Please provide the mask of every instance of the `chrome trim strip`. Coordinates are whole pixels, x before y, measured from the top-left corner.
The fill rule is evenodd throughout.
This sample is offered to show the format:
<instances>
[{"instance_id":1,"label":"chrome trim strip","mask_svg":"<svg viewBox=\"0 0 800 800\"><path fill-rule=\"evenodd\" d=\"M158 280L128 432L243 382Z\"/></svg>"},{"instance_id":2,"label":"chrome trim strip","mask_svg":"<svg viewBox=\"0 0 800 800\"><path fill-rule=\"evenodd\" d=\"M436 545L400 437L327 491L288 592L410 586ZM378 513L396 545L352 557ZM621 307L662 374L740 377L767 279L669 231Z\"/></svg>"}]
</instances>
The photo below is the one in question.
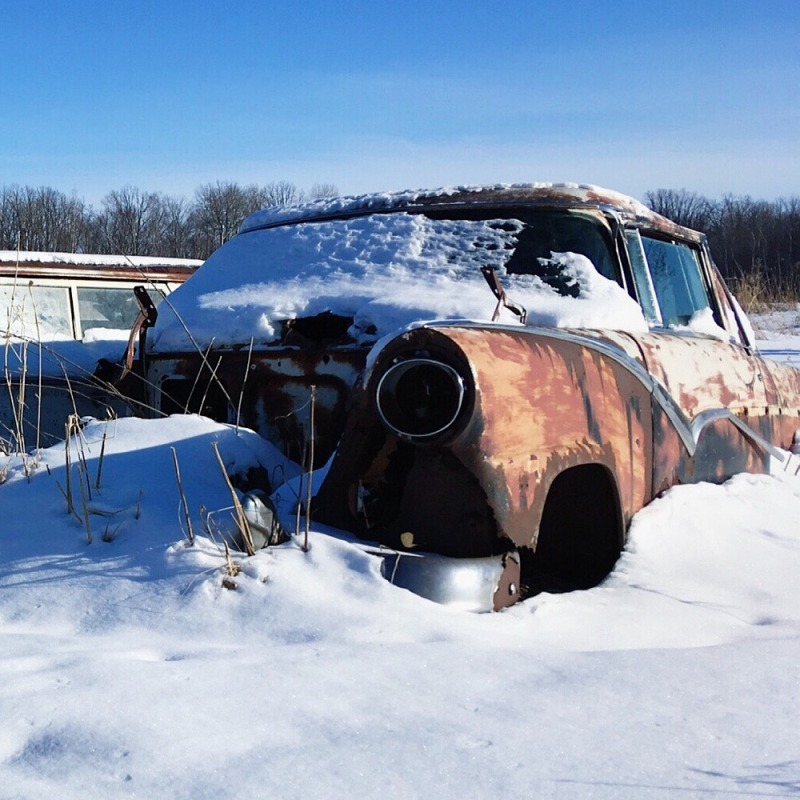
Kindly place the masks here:
<instances>
[{"instance_id":1,"label":"chrome trim strip","mask_svg":"<svg viewBox=\"0 0 800 800\"><path fill-rule=\"evenodd\" d=\"M386 427L393 433L401 438L412 440L418 440L430 439L442 433L452 426L456 420L463 406L465 393L464 380L457 370L445 362L430 358L410 358L391 365L382 375L375 390L375 400L379 416ZM411 368L420 365L429 365L442 370L451 380L456 389L457 397L456 408L447 422L434 430L423 433L414 433L402 430L391 423L388 418L382 399L382 393L385 383L390 376L400 373L400 377L394 380L400 380L403 374Z\"/></svg>"},{"instance_id":2,"label":"chrome trim strip","mask_svg":"<svg viewBox=\"0 0 800 800\"><path fill-rule=\"evenodd\" d=\"M713 409L699 413L692 422L691 429L695 444L695 448L702 432L708 425L720 420L729 420L742 434L746 438L763 451L781 462L785 460L783 452L762 437L757 433L739 417L734 414L728 409Z\"/></svg>"}]
</instances>

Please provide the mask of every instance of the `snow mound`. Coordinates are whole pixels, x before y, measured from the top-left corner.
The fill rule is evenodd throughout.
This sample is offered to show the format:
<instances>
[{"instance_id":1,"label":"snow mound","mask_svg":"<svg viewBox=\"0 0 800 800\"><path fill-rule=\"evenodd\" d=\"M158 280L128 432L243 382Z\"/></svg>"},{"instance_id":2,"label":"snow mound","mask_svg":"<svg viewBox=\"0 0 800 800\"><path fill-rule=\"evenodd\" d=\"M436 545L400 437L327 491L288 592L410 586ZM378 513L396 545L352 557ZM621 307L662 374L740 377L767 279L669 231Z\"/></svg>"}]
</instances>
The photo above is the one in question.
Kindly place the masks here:
<instances>
[{"instance_id":1,"label":"snow mound","mask_svg":"<svg viewBox=\"0 0 800 800\"><path fill-rule=\"evenodd\" d=\"M675 487L635 517L628 545L612 575L597 589L563 595L541 595L499 614L474 615L437 606L383 581L374 558L312 523L306 553L297 539L247 558L235 553L228 562L221 544L202 532L202 512L232 503L213 445L236 480L255 470L282 471L281 457L253 433L192 416L163 419L88 424L81 444L91 491L93 541L88 542L79 499L74 515L67 510L65 444L46 450L26 469L19 457L0 456L0 641L4 650L0 666L0 784L9 798L78 800L91 791L106 798L179 797L426 797L446 779L448 793L470 800L488 796L638 799L644 787L685 797L769 792L794 781L798 643L800 627L800 481L796 456L775 476L739 476L722 485ZM174 447L197 539L189 547L173 463ZM78 442L72 439L72 490L78 498Z\"/></svg>"}]
</instances>

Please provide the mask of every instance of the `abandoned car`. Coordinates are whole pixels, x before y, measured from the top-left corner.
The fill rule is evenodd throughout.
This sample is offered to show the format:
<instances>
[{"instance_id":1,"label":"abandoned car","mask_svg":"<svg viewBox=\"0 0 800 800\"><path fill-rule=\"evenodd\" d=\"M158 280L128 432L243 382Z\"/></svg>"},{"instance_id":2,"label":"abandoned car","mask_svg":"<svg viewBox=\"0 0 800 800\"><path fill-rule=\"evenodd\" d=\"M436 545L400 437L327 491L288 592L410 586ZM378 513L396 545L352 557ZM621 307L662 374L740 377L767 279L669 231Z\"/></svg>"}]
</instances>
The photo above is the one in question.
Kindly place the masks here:
<instances>
[{"instance_id":1,"label":"abandoned car","mask_svg":"<svg viewBox=\"0 0 800 800\"><path fill-rule=\"evenodd\" d=\"M66 416L73 413L103 417L108 407L125 414L126 403L92 377L99 357L106 356L115 362L123 352L129 331L139 312L132 288L145 282L155 303L187 279L202 262L196 260L147 257L16 251L0 251L0 330L3 347L3 387L0 396L0 445L11 450L24 450L27 445L45 445L64 438Z\"/></svg>"},{"instance_id":2,"label":"abandoned car","mask_svg":"<svg viewBox=\"0 0 800 800\"><path fill-rule=\"evenodd\" d=\"M161 413L190 411L253 428L278 447L295 471L272 470L266 489L274 491L303 465L325 475L307 510L315 521L348 533L384 557L385 576L429 598L471 609L499 609L531 594L594 586L608 574L620 554L632 516L659 493L678 483L722 480L740 471L761 472L797 442L800 425L800 371L758 357L748 322L714 265L703 235L672 223L630 198L598 187L568 184L530 184L377 195L258 212L177 291L152 330L124 389L138 402Z\"/></svg>"}]
</instances>

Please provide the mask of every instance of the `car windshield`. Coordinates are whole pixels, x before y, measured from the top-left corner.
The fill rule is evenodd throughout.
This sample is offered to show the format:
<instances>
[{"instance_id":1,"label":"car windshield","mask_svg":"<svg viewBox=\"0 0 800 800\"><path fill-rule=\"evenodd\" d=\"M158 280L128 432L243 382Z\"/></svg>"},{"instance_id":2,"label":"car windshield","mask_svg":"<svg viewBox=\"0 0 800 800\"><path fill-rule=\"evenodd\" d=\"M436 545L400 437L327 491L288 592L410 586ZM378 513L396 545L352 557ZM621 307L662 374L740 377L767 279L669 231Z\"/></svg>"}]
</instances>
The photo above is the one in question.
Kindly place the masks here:
<instances>
[{"instance_id":1,"label":"car windshield","mask_svg":"<svg viewBox=\"0 0 800 800\"><path fill-rule=\"evenodd\" d=\"M585 256L599 273L608 279L620 282L610 251L607 229L593 216L578 212L522 209L509 209L507 219L496 220L497 210L466 213L462 210L458 212L426 212L430 219L466 219L485 220L490 228L510 234L504 241L506 256L503 266L508 274L535 275L563 295L578 296L580 287L564 271L554 254L573 253Z\"/></svg>"}]
</instances>

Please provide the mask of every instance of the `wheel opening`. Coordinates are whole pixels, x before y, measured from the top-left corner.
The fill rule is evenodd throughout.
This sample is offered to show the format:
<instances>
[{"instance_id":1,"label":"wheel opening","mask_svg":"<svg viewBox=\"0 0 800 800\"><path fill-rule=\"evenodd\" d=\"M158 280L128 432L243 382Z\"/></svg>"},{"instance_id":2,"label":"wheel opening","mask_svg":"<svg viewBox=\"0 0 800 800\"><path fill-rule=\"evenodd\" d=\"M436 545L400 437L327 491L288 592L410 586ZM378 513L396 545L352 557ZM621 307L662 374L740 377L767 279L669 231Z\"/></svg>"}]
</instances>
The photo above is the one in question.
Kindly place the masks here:
<instances>
[{"instance_id":1,"label":"wheel opening","mask_svg":"<svg viewBox=\"0 0 800 800\"><path fill-rule=\"evenodd\" d=\"M611 571L619 556L623 542L623 529L618 495L615 483L608 470L600 465L588 465L569 469L559 475L552 484L546 499L535 551L522 548L522 584L527 596L543 592L563 592L593 587L602 581Z\"/></svg>"}]
</instances>

